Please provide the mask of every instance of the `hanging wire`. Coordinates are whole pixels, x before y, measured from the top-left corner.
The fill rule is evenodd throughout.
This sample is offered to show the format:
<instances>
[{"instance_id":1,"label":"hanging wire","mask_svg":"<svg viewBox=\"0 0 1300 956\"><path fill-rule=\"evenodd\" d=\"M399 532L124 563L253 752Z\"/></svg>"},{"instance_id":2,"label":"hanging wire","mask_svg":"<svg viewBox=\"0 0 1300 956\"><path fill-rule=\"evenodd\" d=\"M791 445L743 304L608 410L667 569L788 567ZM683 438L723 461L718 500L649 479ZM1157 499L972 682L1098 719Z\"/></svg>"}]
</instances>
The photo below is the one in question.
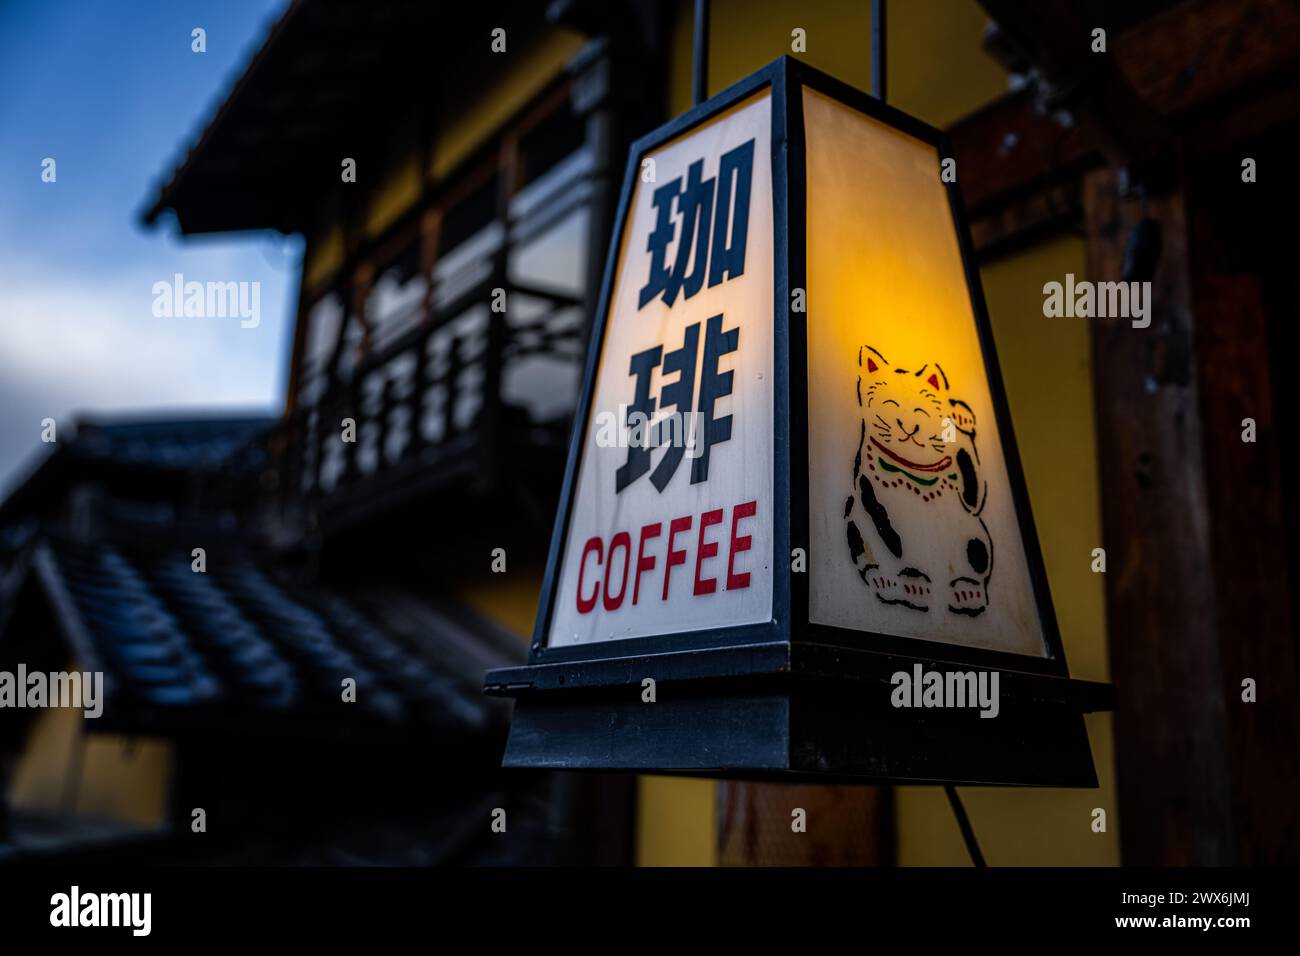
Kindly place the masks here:
<instances>
[{"instance_id":1,"label":"hanging wire","mask_svg":"<svg viewBox=\"0 0 1300 956\"><path fill-rule=\"evenodd\" d=\"M872 94L882 102L886 102L886 0L872 0L871 13Z\"/></svg>"},{"instance_id":2,"label":"hanging wire","mask_svg":"<svg viewBox=\"0 0 1300 956\"><path fill-rule=\"evenodd\" d=\"M707 98L708 50L709 44L709 0L695 0L694 13L693 84L692 82L693 104L698 105Z\"/></svg>"},{"instance_id":3,"label":"hanging wire","mask_svg":"<svg viewBox=\"0 0 1300 956\"><path fill-rule=\"evenodd\" d=\"M975 867L984 868L986 864L963 805L953 785L945 785L945 791L955 816L968 852Z\"/></svg>"}]
</instances>

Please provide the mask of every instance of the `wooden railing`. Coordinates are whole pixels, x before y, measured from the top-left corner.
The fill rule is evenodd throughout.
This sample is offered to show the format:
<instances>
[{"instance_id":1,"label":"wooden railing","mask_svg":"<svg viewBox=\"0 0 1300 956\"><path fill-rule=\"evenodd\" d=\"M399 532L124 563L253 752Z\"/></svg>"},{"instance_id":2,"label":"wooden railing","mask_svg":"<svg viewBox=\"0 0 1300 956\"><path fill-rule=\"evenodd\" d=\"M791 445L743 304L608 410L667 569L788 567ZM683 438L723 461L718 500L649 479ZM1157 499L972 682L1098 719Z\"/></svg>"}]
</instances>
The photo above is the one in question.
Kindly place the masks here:
<instances>
[{"instance_id":1,"label":"wooden railing","mask_svg":"<svg viewBox=\"0 0 1300 956\"><path fill-rule=\"evenodd\" d=\"M605 149L583 145L560 161L547 159L549 170L527 179L524 144L546 117L571 108L567 79L539 99L539 104L501 135L500 147L489 162L497 187L495 216L452 250L441 253L438 238L446 211L471 198L489 173L475 167L429 200L430 206L416 214L419 270L428 285L419 303L400 316L369 316L366 298L376 271L360 258L346 266L346 275L364 277L338 289L357 328L366 328L364 353L344 354L357 340L341 334L323 369L296 368L291 406L276 441L281 505L323 523L395 506L410 493L427 492L459 478L493 490L541 468L558 483L577 395L594 280L587 257L603 258L611 165ZM570 374L551 373L540 385L548 400L523 407L511 371L541 356L566 362ZM567 287L550 289L539 262L552 259L566 267ZM582 217L584 236L580 244L556 238L575 217ZM407 240L394 235L375 243L388 258ZM492 228L499 238L479 244Z\"/></svg>"},{"instance_id":2,"label":"wooden railing","mask_svg":"<svg viewBox=\"0 0 1300 956\"><path fill-rule=\"evenodd\" d=\"M394 504L405 487L421 487L458 476L486 485L500 478L500 464L507 449L515 459L543 450L553 462L566 443L570 421L568 413L536 421L526 409L505 402L501 393L509 366L532 356L547 355L581 363L583 322L573 321L556 328L556 316L582 306L582 300L563 293L515 283L498 284L499 277L491 276L466 290L433 317L357 363L346 378L336 375L313 403L302 403L283 424L282 488L286 495L306 502L322 517L365 499L366 510L384 505L383 496L392 493ZM544 301L550 306L539 317L522 323L490 308L496 289L504 289L507 304L515 296Z\"/></svg>"}]
</instances>

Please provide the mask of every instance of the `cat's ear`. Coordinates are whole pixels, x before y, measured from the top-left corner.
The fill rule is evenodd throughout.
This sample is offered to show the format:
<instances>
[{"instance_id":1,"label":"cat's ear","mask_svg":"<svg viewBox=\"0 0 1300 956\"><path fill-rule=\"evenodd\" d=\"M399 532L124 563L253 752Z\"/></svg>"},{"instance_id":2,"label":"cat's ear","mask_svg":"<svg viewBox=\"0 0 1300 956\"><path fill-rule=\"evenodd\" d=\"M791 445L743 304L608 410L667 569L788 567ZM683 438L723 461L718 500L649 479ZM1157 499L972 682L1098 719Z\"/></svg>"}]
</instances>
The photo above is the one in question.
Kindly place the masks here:
<instances>
[{"instance_id":1,"label":"cat's ear","mask_svg":"<svg viewBox=\"0 0 1300 956\"><path fill-rule=\"evenodd\" d=\"M863 368L869 373L874 373L884 366L888 366L889 364L880 353L870 346L864 345L859 347L858 360L859 366Z\"/></svg>"},{"instance_id":2,"label":"cat's ear","mask_svg":"<svg viewBox=\"0 0 1300 956\"><path fill-rule=\"evenodd\" d=\"M931 366L927 366L923 371L928 374L924 375L925 382L937 392L947 392L948 388L948 381L945 374L942 369L937 363L933 363Z\"/></svg>"}]
</instances>

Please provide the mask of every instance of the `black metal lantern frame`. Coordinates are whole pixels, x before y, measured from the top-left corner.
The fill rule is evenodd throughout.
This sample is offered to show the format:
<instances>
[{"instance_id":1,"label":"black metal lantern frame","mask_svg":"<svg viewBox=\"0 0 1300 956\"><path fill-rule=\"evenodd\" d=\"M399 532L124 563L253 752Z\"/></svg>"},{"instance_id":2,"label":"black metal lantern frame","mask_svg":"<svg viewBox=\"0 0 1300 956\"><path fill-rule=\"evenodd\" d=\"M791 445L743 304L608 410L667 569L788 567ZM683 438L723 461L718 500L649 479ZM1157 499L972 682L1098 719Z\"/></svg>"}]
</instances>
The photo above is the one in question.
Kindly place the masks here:
<instances>
[{"instance_id":1,"label":"black metal lantern frame","mask_svg":"<svg viewBox=\"0 0 1300 956\"><path fill-rule=\"evenodd\" d=\"M1050 595L958 185L946 186L1046 651L1038 657L828 626L809 622L809 575L790 570L792 548L808 548L807 313L791 313L791 289L806 288L806 194L803 89L807 87L936 148L941 159L953 155L944 133L788 56L781 58L632 144L608 255L528 665L489 671L485 692L515 698L516 706L504 759L505 766L696 773L711 776L876 782L1091 786L1097 783L1082 714L1115 708L1112 685L1070 679ZM770 89L774 248L774 522L771 559L774 572L770 622L562 647L546 646L621 245L642 158L750 97ZM890 676L919 664L928 671L997 671L1001 710L995 719L982 719L974 709L899 709L890 704ZM654 702L642 699L646 678L655 681Z\"/></svg>"}]
</instances>

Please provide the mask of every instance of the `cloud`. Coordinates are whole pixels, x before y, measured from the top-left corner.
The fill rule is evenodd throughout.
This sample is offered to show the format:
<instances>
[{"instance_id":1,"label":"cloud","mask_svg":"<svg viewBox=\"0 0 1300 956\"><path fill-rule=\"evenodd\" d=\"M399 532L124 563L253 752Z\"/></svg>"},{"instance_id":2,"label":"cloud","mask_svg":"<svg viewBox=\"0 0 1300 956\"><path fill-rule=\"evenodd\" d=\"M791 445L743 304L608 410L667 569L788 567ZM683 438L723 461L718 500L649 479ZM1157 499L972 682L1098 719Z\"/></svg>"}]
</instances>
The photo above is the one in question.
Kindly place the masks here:
<instances>
[{"instance_id":1,"label":"cloud","mask_svg":"<svg viewBox=\"0 0 1300 956\"><path fill-rule=\"evenodd\" d=\"M245 244L240 250L209 248L159 257L176 260L175 269L134 265L129 272L88 280L83 262L72 268L6 268L0 282L0 484L4 489L40 446L40 421L51 416L63 427L72 425L73 413L232 408L269 410L280 403L290 289L289 276L270 269L261 253ZM257 328L241 328L238 318L166 319L152 315L152 285L158 281L170 281L174 270L200 281L262 281L262 321Z\"/></svg>"}]
</instances>

